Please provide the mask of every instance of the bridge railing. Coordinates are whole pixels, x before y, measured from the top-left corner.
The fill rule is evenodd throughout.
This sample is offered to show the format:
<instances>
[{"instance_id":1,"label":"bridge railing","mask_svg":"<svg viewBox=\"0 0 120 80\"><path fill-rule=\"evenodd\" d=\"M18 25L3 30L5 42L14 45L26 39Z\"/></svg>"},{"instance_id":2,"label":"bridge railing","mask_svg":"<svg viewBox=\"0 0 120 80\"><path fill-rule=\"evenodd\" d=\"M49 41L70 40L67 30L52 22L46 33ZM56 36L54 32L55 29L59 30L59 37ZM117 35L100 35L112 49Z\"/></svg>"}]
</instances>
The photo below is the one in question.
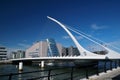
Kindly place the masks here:
<instances>
[{"instance_id":1,"label":"bridge railing","mask_svg":"<svg viewBox=\"0 0 120 80\"><path fill-rule=\"evenodd\" d=\"M27 72L17 73L12 73L0 75L0 79L2 77L8 77L8 80L13 80L14 79L15 80L14 76L19 75L28 74L35 73L33 74L37 73L41 72L39 73L43 72L47 72L47 75L42 75L41 77L41 75L37 77L30 77L30 76L26 78L24 77L21 79L24 80L22 79L29 80L33 80L45 78L47 80L51 80L52 77L58 76L66 74L70 74L68 78L65 79L73 80L73 73L76 72L72 70L76 68L74 67L66 67L64 68L59 68L44 70L40 70ZM57 73L52 73L53 70L60 70L60 69L64 70L62 69L68 69L68 71ZM17 78L16 77L16 79L17 79Z\"/></svg>"},{"instance_id":2,"label":"bridge railing","mask_svg":"<svg viewBox=\"0 0 120 80\"><path fill-rule=\"evenodd\" d=\"M3 77L8 77L8 79L6 80L15 80L21 77L19 75L27 74L31 74L31 73L35 74L39 74L40 71L40 73L45 72L45 75L39 75L35 77L28 76L24 77L26 76L20 78L23 80L34 80L41 79L42 80L44 78L46 80L51 80L57 78L62 78L60 77L64 76L64 78L60 80L74 80L76 78L80 79L80 75L75 75L74 73L78 72L79 73L80 73L79 69L83 69L84 73L83 72L84 76L82 78L86 77L87 79L89 75L89 70L88 70L86 66L86 68L72 67L66 67L64 68L59 68L44 70L32 71L28 72L16 73L12 73L8 74L0 75L0 80L2 76ZM67 69L67 70L63 72L53 73L53 71L58 70L56 71L61 70L65 70L63 69ZM68 76L65 76L66 75ZM16 77L18 78L15 78Z\"/></svg>"},{"instance_id":3,"label":"bridge railing","mask_svg":"<svg viewBox=\"0 0 120 80\"><path fill-rule=\"evenodd\" d=\"M91 66L87 67L81 67L83 68L77 67L70 67L58 68L52 69L42 70L32 71L26 72L12 73L0 75L0 80L1 79L2 79L1 77L9 77L5 80L15 80L19 78L22 80L38 80L36 79L45 80L50 80L54 79L55 80L56 76L58 77L56 78L61 78L61 80L75 80L73 79L87 78L88 80L89 76L93 75L93 73L91 73L91 70L95 70L94 75L97 74L95 75L99 75L100 72L105 72L109 69L112 70L112 68L117 68L117 66L120 66L120 61L116 60L105 60L101 62L104 62L100 65L102 65L102 69L100 70L99 64L93 67L94 66L90 67ZM84 76L77 75L74 73L81 73L80 70L81 68L82 72L82 73ZM57 70L57 73L53 73L53 71L54 71ZM62 79L63 75L65 77ZM33 75L35 74L35 76L31 76ZM62 70L63 72L60 71ZM30 74L32 75L27 75ZM66 71L63 71L64 70Z\"/></svg>"}]
</instances>

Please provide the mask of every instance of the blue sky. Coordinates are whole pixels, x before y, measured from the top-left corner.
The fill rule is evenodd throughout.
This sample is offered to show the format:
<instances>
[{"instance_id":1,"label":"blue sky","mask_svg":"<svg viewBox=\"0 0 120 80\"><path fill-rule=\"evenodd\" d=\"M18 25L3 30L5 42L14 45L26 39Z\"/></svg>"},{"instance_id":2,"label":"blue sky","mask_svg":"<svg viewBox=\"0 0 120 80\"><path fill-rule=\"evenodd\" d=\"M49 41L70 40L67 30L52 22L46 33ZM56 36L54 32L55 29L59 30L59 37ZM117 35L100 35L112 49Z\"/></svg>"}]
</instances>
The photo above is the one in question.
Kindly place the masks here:
<instances>
[{"instance_id":1,"label":"blue sky","mask_svg":"<svg viewBox=\"0 0 120 80\"><path fill-rule=\"evenodd\" d=\"M50 16L56 19L65 24L84 32L88 34L104 41L120 48L120 1L118 0L0 0L0 45L6 46L7 48L12 49L24 49L24 50L30 46L35 42L37 41L44 40L47 38L53 38L58 42L66 46L74 45L70 38L69 38L67 34L60 26L53 22L49 20L46 16ZM73 34L77 37L79 42L84 46L85 44L85 46L89 45L83 38L78 35L74 33Z\"/></svg>"}]
</instances>

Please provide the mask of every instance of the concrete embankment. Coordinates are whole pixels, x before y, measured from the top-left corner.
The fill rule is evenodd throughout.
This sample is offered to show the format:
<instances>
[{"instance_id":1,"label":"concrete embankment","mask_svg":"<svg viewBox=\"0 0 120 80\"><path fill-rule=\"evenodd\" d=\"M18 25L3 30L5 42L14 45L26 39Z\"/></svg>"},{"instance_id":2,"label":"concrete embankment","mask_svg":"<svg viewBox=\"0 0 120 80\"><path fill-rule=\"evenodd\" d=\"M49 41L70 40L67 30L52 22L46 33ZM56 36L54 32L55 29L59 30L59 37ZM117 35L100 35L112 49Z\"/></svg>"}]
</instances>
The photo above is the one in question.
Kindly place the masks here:
<instances>
[{"instance_id":1,"label":"concrete embankment","mask_svg":"<svg viewBox=\"0 0 120 80\"><path fill-rule=\"evenodd\" d=\"M112 70L108 70L105 74L105 72L99 73L98 77L97 75L91 76L90 76L88 80L113 80L111 79L119 75L120 75L120 67L116 68Z\"/></svg>"},{"instance_id":2,"label":"concrete embankment","mask_svg":"<svg viewBox=\"0 0 120 80\"><path fill-rule=\"evenodd\" d=\"M5 61L0 61L0 64L11 64L13 62L9 60L3 60Z\"/></svg>"}]
</instances>

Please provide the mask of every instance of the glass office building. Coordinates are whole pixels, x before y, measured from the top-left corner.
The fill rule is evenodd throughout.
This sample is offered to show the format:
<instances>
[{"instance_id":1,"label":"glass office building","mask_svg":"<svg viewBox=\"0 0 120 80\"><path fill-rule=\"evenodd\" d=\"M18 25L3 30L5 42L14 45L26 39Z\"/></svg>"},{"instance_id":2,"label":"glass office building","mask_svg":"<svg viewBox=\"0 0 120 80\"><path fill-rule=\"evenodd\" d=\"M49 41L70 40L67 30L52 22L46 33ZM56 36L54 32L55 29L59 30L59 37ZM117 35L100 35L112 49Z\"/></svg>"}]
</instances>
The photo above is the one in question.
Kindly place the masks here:
<instances>
[{"instance_id":1,"label":"glass office building","mask_svg":"<svg viewBox=\"0 0 120 80\"><path fill-rule=\"evenodd\" d=\"M50 56L59 56L59 54L58 49L56 43L54 39L49 39L51 38L47 39L45 40L47 40L48 48L47 56L49 57Z\"/></svg>"},{"instance_id":2,"label":"glass office building","mask_svg":"<svg viewBox=\"0 0 120 80\"><path fill-rule=\"evenodd\" d=\"M61 52L62 54L62 45L58 43L56 43L54 39L51 39L49 38L43 41L40 41L35 43L30 47L26 50L25 57L27 58L40 57L49 57L52 56L50 57L55 56L62 56Z\"/></svg>"}]
</instances>

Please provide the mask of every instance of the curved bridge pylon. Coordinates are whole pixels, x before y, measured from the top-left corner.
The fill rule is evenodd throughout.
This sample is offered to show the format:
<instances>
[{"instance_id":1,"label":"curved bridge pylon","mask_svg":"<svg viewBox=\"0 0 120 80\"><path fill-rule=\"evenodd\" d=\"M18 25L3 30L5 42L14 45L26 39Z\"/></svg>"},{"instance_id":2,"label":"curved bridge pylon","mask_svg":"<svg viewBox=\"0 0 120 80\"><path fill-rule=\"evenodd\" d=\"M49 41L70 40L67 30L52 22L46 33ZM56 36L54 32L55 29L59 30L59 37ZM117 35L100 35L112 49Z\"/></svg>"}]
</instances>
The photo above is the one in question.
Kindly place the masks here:
<instances>
[{"instance_id":1,"label":"curved bridge pylon","mask_svg":"<svg viewBox=\"0 0 120 80\"><path fill-rule=\"evenodd\" d=\"M53 21L61 26L67 33L73 41L77 48L80 54L80 56L86 57L90 57L93 58L91 57L96 58L94 57L98 58L103 57L110 59L120 59L120 54L119 53L104 46L99 43L96 44L98 44L105 48L108 52L106 55L99 55L91 52L82 47L77 40L73 35L64 24L63 24L57 20L51 17L47 16L47 18Z\"/></svg>"}]
</instances>

